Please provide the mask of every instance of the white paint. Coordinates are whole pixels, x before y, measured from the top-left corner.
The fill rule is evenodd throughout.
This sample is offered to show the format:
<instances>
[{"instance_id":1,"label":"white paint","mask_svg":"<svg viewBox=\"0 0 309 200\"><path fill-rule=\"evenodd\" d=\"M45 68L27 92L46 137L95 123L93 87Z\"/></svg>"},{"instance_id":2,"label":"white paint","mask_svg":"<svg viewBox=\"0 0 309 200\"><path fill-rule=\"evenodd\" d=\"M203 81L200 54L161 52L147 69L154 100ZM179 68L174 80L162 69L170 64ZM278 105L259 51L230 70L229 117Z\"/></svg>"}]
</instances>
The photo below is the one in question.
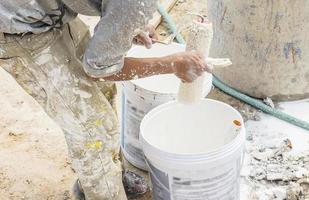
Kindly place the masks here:
<instances>
[{"instance_id":1,"label":"white paint","mask_svg":"<svg viewBox=\"0 0 309 200\"><path fill-rule=\"evenodd\" d=\"M91 36L92 35L94 34L94 30L96 26L100 20L100 17L98 16L87 16L79 14L78 16L84 23L88 25L90 32Z\"/></svg>"},{"instance_id":2,"label":"white paint","mask_svg":"<svg viewBox=\"0 0 309 200\"><path fill-rule=\"evenodd\" d=\"M178 93L178 100L183 103L195 103L197 102L204 97L203 92L205 85L209 81L209 77L211 77L212 76L208 73L204 73L203 75L199 77L192 83L188 84L184 84L179 81L180 85ZM205 60L207 64L210 69L217 68L223 68L232 65L232 63L229 59L223 58L211 58L207 57Z\"/></svg>"},{"instance_id":3,"label":"white paint","mask_svg":"<svg viewBox=\"0 0 309 200\"><path fill-rule=\"evenodd\" d=\"M5 52L1 47L0 50L0 56L2 56Z\"/></svg>"},{"instance_id":4,"label":"white paint","mask_svg":"<svg viewBox=\"0 0 309 200\"><path fill-rule=\"evenodd\" d=\"M140 11L139 10L139 14L144 17L145 16L144 12Z\"/></svg>"},{"instance_id":5,"label":"white paint","mask_svg":"<svg viewBox=\"0 0 309 200\"><path fill-rule=\"evenodd\" d=\"M203 73L203 74L191 83L180 83L178 95L178 101L182 103L189 104L193 104L199 102L203 97L203 88L204 84L203 84L205 81L206 73Z\"/></svg>"},{"instance_id":6,"label":"white paint","mask_svg":"<svg viewBox=\"0 0 309 200\"><path fill-rule=\"evenodd\" d=\"M52 61L53 59L53 55L49 54L41 54L35 59L37 60L35 60L38 65L43 65Z\"/></svg>"},{"instance_id":7,"label":"white paint","mask_svg":"<svg viewBox=\"0 0 309 200\"><path fill-rule=\"evenodd\" d=\"M77 89L79 88L74 88L73 90L74 94L76 94L80 96L82 98L91 98L92 96L93 95L83 90Z\"/></svg>"},{"instance_id":8,"label":"white paint","mask_svg":"<svg viewBox=\"0 0 309 200\"><path fill-rule=\"evenodd\" d=\"M144 125L143 136L150 144L163 151L178 154L199 154L206 153L221 147L225 144L231 142L235 137L234 132L230 131L233 124L233 120L237 120L242 121L241 117L237 111L222 103L215 103L211 102L194 104L191 105L173 104L168 107L166 106L162 111L156 112L150 117L146 121Z\"/></svg>"},{"instance_id":9,"label":"white paint","mask_svg":"<svg viewBox=\"0 0 309 200\"><path fill-rule=\"evenodd\" d=\"M212 67L213 68L220 68L218 67L222 68L227 67L232 65L232 63L230 59L226 58L213 58L207 57L205 60L207 64L208 65Z\"/></svg>"}]
</instances>

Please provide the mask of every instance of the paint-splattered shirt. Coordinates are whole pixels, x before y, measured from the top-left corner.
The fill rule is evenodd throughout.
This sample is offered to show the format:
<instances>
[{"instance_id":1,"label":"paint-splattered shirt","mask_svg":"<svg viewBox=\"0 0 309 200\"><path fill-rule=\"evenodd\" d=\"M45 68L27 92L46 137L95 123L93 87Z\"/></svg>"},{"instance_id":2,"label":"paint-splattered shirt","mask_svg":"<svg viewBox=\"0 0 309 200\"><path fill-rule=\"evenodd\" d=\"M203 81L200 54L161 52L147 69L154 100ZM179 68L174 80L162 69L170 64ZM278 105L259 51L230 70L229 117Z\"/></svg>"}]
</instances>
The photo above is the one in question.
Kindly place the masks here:
<instances>
[{"instance_id":1,"label":"paint-splattered shirt","mask_svg":"<svg viewBox=\"0 0 309 200\"><path fill-rule=\"evenodd\" d=\"M84 55L84 69L89 76L96 77L105 77L120 71L123 65L124 56L131 47L132 41L138 30L143 29L155 10L155 6L156 0L0 0L0 32L7 33L26 33L30 32L37 34L59 27L75 18L77 13L94 16L101 16L101 20L96 27L94 35L90 41L87 49Z\"/></svg>"}]
</instances>

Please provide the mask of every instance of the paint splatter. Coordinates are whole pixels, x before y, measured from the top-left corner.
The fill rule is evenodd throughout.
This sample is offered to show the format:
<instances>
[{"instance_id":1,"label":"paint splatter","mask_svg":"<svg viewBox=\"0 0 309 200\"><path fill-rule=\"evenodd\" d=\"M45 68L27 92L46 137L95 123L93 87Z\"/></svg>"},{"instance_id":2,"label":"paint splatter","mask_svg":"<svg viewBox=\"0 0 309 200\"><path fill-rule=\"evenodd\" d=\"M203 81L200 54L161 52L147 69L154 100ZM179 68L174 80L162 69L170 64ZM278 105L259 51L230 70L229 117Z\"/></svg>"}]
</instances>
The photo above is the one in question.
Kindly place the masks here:
<instances>
[{"instance_id":1,"label":"paint splatter","mask_svg":"<svg viewBox=\"0 0 309 200\"><path fill-rule=\"evenodd\" d=\"M286 43L284 47L284 52L286 60L287 58L288 60L290 56L288 55L292 54L293 64L295 61L296 56L298 56L298 58L301 58L302 51L301 50L299 47L295 47L294 43L290 42L292 43Z\"/></svg>"},{"instance_id":2,"label":"paint splatter","mask_svg":"<svg viewBox=\"0 0 309 200\"><path fill-rule=\"evenodd\" d=\"M96 141L95 142L86 144L86 147L90 149L98 149L96 150L102 149L103 145L103 142L98 140Z\"/></svg>"}]
</instances>

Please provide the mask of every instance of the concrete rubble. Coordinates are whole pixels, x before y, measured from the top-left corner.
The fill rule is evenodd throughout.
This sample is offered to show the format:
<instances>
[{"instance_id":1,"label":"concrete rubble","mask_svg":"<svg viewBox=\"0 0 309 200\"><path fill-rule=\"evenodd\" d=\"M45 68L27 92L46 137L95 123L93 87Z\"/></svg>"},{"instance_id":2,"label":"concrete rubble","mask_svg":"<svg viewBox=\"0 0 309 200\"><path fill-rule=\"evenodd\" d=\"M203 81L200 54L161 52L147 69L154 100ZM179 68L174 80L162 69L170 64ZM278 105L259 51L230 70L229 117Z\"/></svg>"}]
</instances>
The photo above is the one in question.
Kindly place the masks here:
<instances>
[{"instance_id":1,"label":"concrete rubble","mask_svg":"<svg viewBox=\"0 0 309 200\"><path fill-rule=\"evenodd\" d=\"M298 153L292 153L293 145L290 139L284 134L279 132L267 133L267 130L251 129L247 130L247 138L246 153L243 170L241 175L243 183L247 184L249 187L249 199L258 200L286 199L287 200L309 200L309 150Z\"/></svg>"}]
</instances>

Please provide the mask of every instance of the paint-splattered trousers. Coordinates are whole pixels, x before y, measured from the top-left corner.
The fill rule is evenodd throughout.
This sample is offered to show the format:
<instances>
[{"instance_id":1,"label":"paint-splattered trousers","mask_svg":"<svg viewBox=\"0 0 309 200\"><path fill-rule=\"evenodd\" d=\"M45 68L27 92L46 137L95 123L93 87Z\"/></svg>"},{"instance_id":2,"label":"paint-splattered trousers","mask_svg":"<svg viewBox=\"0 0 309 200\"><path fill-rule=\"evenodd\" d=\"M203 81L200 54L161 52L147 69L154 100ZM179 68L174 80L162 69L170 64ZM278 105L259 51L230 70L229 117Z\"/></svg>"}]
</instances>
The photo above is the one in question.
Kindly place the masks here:
<instances>
[{"instance_id":1,"label":"paint-splattered trousers","mask_svg":"<svg viewBox=\"0 0 309 200\"><path fill-rule=\"evenodd\" d=\"M54 119L64 132L69 150L73 168L76 172L84 190L87 200L126 199L122 187L122 171L121 164L119 160L119 133L117 117L112 105L112 103L116 88L113 84L104 82L97 82L88 77L83 70L81 60L82 55L85 49L90 36L87 28L80 20L77 19L69 24L65 25L60 29L52 30L48 32L36 35L32 34L18 35L1 34L0 39L0 66L10 73L23 88L27 92L42 106L52 119Z\"/></svg>"}]
</instances>

